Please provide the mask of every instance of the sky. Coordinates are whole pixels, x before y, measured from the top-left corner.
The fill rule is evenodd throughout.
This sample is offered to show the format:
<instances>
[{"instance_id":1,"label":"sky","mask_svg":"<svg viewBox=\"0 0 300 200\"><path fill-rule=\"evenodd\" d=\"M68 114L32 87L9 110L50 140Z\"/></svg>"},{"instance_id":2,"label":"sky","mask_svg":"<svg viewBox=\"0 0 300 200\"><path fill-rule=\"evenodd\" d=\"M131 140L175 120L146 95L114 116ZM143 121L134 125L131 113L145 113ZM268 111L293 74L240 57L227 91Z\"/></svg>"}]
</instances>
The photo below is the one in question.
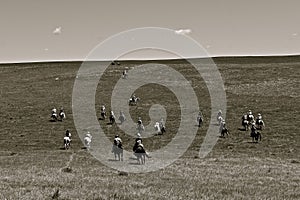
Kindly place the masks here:
<instances>
[{"instance_id":1,"label":"sky","mask_svg":"<svg viewBox=\"0 0 300 200\"><path fill-rule=\"evenodd\" d=\"M124 1L106 0L0 0L0 62L24 62L58 60L82 60L100 43L111 36L130 29L146 27L159 27L172 29L178 33L187 35L203 46L206 50L209 56L278 55L300 55L300 0L188 0L184 1L176 0L128 0ZM146 59L150 57L164 57L169 55L160 52L156 55L148 52L128 54L128 58L141 59Z\"/></svg>"}]
</instances>

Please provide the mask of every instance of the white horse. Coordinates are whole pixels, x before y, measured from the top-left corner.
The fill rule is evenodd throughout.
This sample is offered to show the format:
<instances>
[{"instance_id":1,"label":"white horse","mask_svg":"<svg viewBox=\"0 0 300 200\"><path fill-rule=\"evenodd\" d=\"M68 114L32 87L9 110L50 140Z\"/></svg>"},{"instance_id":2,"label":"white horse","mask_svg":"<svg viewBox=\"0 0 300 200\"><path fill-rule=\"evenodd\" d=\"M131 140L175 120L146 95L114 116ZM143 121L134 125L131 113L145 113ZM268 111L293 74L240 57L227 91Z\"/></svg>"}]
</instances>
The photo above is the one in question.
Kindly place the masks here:
<instances>
[{"instance_id":1,"label":"white horse","mask_svg":"<svg viewBox=\"0 0 300 200\"><path fill-rule=\"evenodd\" d=\"M224 120L222 116L222 112L223 111L219 110L217 116L217 121L219 125L220 125L223 120Z\"/></svg>"},{"instance_id":2,"label":"white horse","mask_svg":"<svg viewBox=\"0 0 300 200\"><path fill-rule=\"evenodd\" d=\"M92 142L92 137L90 133L88 132L84 138L84 142L85 148L89 149L90 148L91 140Z\"/></svg>"},{"instance_id":3,"label":"white horse","mask_svg":"<svg viewBox=\"0 0 300 200\"><path fill-rule=\"evenodd\" d=\"M154 128L158 135L159 134L161 133L160 123L158 122L156 122L154 126Z\"/></svg>"}]
</instances>

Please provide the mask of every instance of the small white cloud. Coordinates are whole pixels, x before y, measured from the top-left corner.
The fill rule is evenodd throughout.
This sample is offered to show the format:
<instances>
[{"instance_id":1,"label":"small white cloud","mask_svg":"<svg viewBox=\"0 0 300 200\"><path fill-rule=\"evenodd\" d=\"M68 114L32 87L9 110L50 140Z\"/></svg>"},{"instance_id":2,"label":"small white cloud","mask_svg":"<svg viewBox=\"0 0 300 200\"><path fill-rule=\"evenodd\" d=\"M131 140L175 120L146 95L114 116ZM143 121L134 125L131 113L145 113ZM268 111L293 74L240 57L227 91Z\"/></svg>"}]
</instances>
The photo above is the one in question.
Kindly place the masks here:
<instances>
[{"instance_id":1,"label":"small white cloud","mask_svg":"<svg viewBox=\"0 0 300 200\"><path fill-rule=\"evenodd\" d=\"M61 34L62 30L62 27L56 27L53 32L53 34L57 35Z\"/></svg>"},{"instance_id":2,"label":"small white cloud","mask_svg":"<svg viewBox=\"0 0 300 200\"><path fill-rule=\"evenodd\" d=\"M46 48L45 47L44 51L48 51L50 49Z\"/></svg>"},{"instance_id":3,"label":"small white cloud","mask_svg":"<svg viewBox=\"0 0 300 200\"><path fill-rule=\"evenodd\" d=\"M292 36L294 36L294 37L298 36L298 33L293 33Z\"/></svg>"},{"instance_id":4,"label":"small white cloud","mask_svg":"<svg viewBox=\"0 0 300 200\"><path fill-rule=\"evenodd\" d=\"M181 35L185 35L190 33L193 31L190 29L178 29L180 30L175 30L175 33Z\"/></svg>"}]
</instances>

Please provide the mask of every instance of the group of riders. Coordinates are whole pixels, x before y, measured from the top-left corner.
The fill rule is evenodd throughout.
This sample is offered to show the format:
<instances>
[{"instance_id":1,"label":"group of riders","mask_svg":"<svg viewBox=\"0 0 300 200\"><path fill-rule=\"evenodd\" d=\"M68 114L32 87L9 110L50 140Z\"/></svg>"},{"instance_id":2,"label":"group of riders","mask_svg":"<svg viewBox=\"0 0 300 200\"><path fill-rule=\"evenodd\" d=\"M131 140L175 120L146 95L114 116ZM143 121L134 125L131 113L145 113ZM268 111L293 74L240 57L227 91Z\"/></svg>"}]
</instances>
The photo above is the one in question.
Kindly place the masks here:
<instances>
[{"instance_id":1,"label":"group of riders","mask_svg":"<svg viewBox=\"0 0 300 200\"><path fill-rule=\"evenodd\" d=\"M142 143L142 139L140 133L138 133L137 136L136 140L135 138L135 143L133 147L133 154L136 156L139 163L140 164L145 164L145 157L150 157L146 151L144 146ZM113 152L115 156L115 160L123 161L123 146L122 141L119 135L115 135L115 136L112 147L112 154Z\"/></svg>"},{"instance_id":2,"label":"group of riders","mask_svg":"<svg viewBox=\"0 0 300 200\"><path fill-rule=\"evenodd\" d=\"M61 107L59 112L57 115L57 109L55 108L54 107L51 111L51 120L54 121L59 121L57 120L63 121L66 117L66 115L64 111L63 107Z\"/></svg>"},{"instance_id":3,"label":"group of riders","mask_svg":"<svg viewBox=\"0 0 300 200\"><path fill-rule=\"evenodd\" d=\"M106 110L105 105L102 105L100 109L101 120L105 120L107 116L106 114ZM110 111L109 119L110 123L110 124L114 124L116 120L116 117L113 111ZM125 121L126 121L126 118L123 112L124 111L120 111L120 115L118 119L120 120L121 124Z\"/></svg>"},{"instance_id":4,"label":"group of riders","mask_svg":"<svg viewBox=\"0 0 300 200\"><path fill-rule=\"evenodd\" d=\"M137 123L137 131L138 131L134 146L133 147L133 151L134 155L138 158L139 164L145 164L145 157L149 157L149 155L147 154L143 144L142 143L141 133L145 130L141 117L138 117ZM121 139L119 135L115 135L115 136L112 147L112 153L114 153L115 159L116 160L122 161L123 159L123 144ZM158 125L157 129L156 126L154 127L157 132L159 128L159 133L165 133L166 131L163 119L162 118L160 122L156 122ZM106 115L106 109L105 105L102 105L100 109L100 113L101 117L100 119L105 120L107 116ZM116 120L116 117L113 111L110 111L109 120L111 124L114 124ZM126 118L123 112L121 111L120 110L119 122L120 120L121 124L125 122ZM137 98L134 93L131 98L131 100L135 102L137 101Z\"/></svg>"},{"instance_id":5,"label":"group of riders","mask_svg":"<svg viewBox=\"0 0 300 200\"><path fill-rule=\"evenodd\" d=\"M260 131L262 131L265 125L261 115L259 112L258 114L256 118L256 120L251 110L249 110L248 113L244 114L242 117L242 127L243 125L245 131L248 131L250 127L251 130L250 135L251 138L257 142L259 140L261 140L261 135ZM225 119L223 118L221 109L219 110L217 114L217 120L219 127L219 132L221 136L221 137L225 137L225 135L229 136L229 131L226 125ZM200 111L197 117L198 126L201 127L203 121L203 117L201 112Z\"/></svg>"},{"instance_id":6,"label":"group of riders","mask_svg":"<svg viewBox=\"0 0 300 200\"><path fill-rule=\"evenodd\" d=\"M258 113L256 120L251 110L250 109L247 113L242 116L242 126L243 126L245 131L251 130L250 135L251 138L252 136L252 140L258 142L258 140L261 140L261 135L260 131L262 131L265 125L261 115L262 114ZM229 130L227 129L225 120L222 116L222 112L223 111L219 110L217 117L218 124L220 128L219 127L219 132L221 135L221 137L225 137L225 135L229 136ZM199 125L200 127L200 122Z\"/></svg>"},{"instance_id":7,"label":"group of riders","mask_svg":"<svg viewBox=\"0 0 300 200\"><path fill-rule=\"evenodd\" d=\"M261 140L261 135L260 131L262 131L265 125L263 119L262 120L262 116L259 112L256 120L251 110L249 110L248 113L243 115L242 118L242 126L243 126L245 131L248 131L249 127L250 127L251 130L250 137L252 137L253 141L255 140L257 142L259 141L257 140Z\"/></svg>"}]
</instances>

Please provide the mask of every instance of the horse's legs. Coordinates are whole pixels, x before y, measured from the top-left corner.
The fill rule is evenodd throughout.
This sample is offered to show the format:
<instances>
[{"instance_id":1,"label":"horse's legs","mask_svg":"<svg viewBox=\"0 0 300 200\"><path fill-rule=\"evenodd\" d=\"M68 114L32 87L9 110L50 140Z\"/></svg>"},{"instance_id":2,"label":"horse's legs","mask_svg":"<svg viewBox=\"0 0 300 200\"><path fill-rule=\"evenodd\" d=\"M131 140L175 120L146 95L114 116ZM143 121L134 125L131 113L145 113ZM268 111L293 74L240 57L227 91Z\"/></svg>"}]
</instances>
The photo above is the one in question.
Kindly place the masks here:
<instances>
[{"instance_id":1,"label":"horse's legs","mask_svg":"<svg viewBox=\"0 0 300 200\"><path fill-rule=\"evenodd\" d=\"M137 155L138 164L141 164L141 156L139 155Z\"/></svg>"},{"instance_id":2,"label":"horse's legs","mask_svg":"<svg viewBox=\"0 0 300 200\"><path fill-rule=\"evenodd\" d=\"M142 157L142 164L145 164L145 154L143 154Z\"/></svg>"}]
</instances>

